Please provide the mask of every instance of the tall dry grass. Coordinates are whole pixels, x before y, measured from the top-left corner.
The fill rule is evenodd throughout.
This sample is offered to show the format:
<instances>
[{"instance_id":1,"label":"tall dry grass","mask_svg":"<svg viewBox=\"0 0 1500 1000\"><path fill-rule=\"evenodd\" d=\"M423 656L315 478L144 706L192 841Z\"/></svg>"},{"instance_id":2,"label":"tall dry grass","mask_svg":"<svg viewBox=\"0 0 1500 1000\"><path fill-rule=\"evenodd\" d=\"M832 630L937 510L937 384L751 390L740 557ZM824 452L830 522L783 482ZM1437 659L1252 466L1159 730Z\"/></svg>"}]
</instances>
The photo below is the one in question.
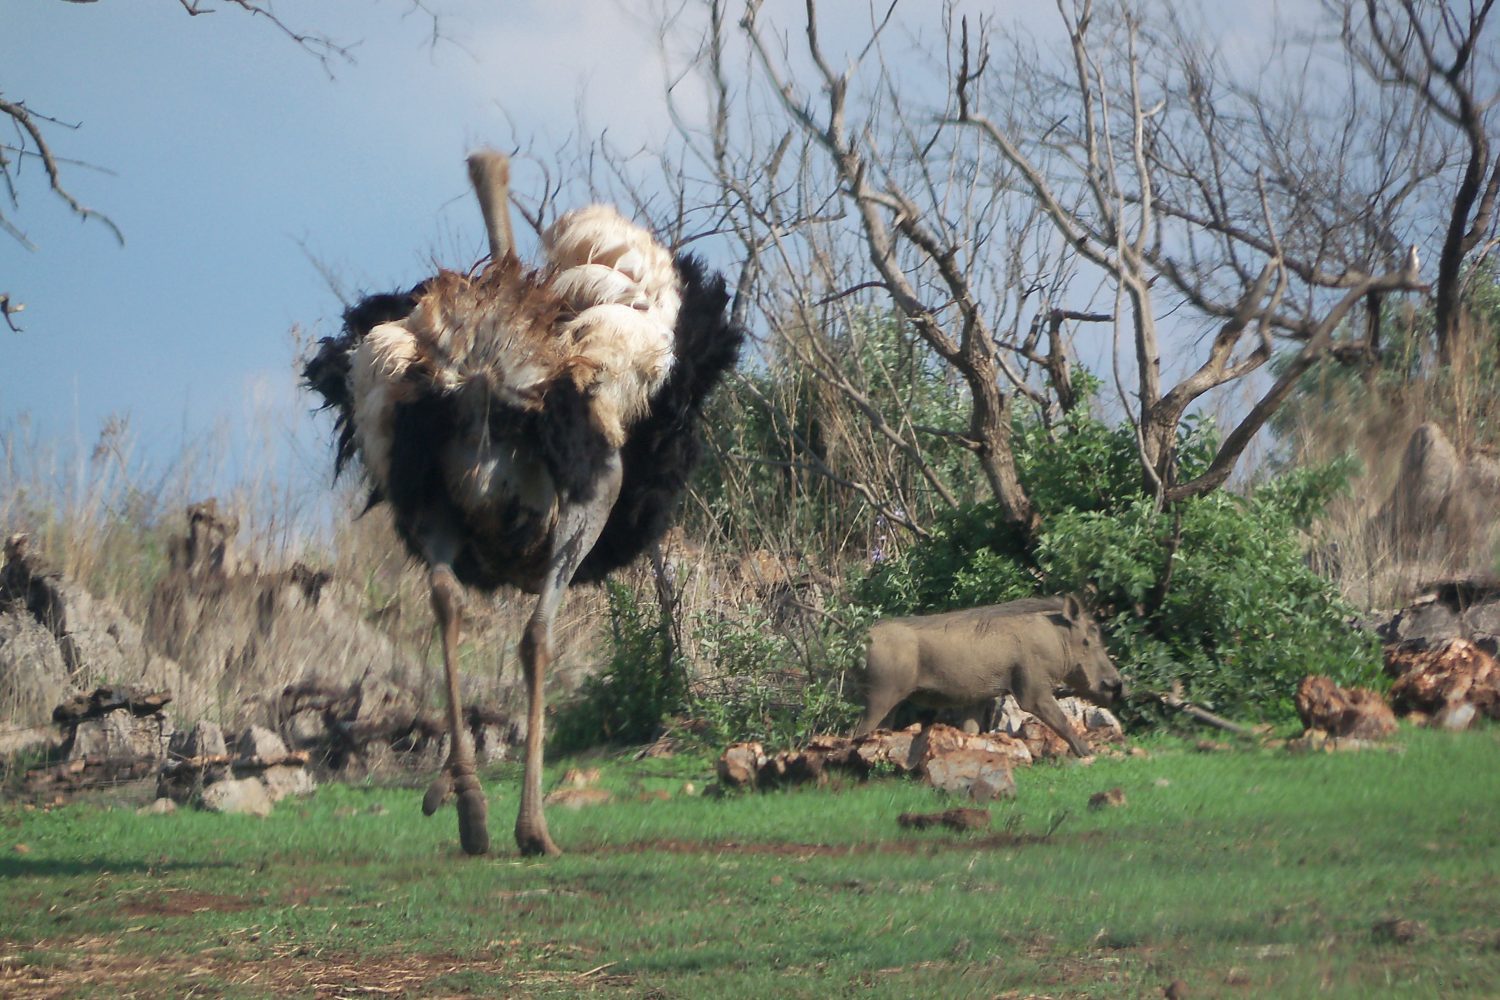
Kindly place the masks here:
<instances>
[{"instance_id":1,"label":"tall dry grass","mask_svg":"<svg viewBox=\"0 0 1500 1000\"><path fill-rule=\"evenodd\" d=\"M25 533L35 559L140 627L147 621L155 594L169 576L172 541L186 535L188 507L213 495L220 511L240 525L232 540L242 599L211 605L217 615L249 619L256 613L252 580L270 580L300 563L333 576L321 599L337 604L337 614L306 615L282 629L276 642L253 642L261 663L221 662L226 641L235 650L255 625L246 621L216 623L231 639L180 642L179 648L215 651L207 662L125 667L132 676L111 676L89 669L76 670L71 679L76 686L149 681L176 687L178 721L205 718L240 725L271 692L264 688L301 679L304 671L328 686L344 686L378 670L422 693L435 708L441 689L441 665L424 574L406 554L383 507L361 514L365 498L353 475L330 491L332 451L299 466L286 462L286 430L271 419L257 424L265 438L247 445L221 429L190 443L163 465L142 458L127 419L110 419L86 446L42 439L24 416L0 428L0 536ZM469 595L460 658L466 698L515 707L520 697L515 645L535 599L503 591L493 597ZM601 592L580 588L567 603L556 630L558 652L549 683L556 692L570 690L596 666L607 610ZM323 657L308 655L317 630L330 620L350 633L366 625L390 637L399 653L399 667L370 660L369 647L346 636L328 636ZM18 704L0 704L0 720L18 718ZM237 449L237 462L223 459Z\"/></svg>"},{"instance_id":2,"label":"tall dry grass","mask_svg":"<svg viewBox=\"0 0 1500 1000\"><path fill-rule=\"evenodd\" d=\"M1426 583L1449 576L1500 574L1500 510L1494 510L1493 497L1500 495L1500 478L1475 500L1489 509L1465 538L1452 538L1434 528L1431 546L1418 539L1399 539L1382 526L1382 517L1400 483L1403 456L1414 431L1428 422L1441 427L1470 474L1481 479L1500 475L1500 335L1485 314L1471 310L1462 317L1451 366L1439 367L1429 338L1418 336L1419 315L1409 309L1400 319L1407 327L1381 366L1361 373L1331 368L1318 372L1294 410L1278 423L1293 465L1327 462L1349 454L1357 458L1361 470L1347 495L1337 498L1314 529L1310 551L1318 569L1335 581L1348 602L1366 611L1396 608L1415 596Z\"/></svg>"}]
</instances>

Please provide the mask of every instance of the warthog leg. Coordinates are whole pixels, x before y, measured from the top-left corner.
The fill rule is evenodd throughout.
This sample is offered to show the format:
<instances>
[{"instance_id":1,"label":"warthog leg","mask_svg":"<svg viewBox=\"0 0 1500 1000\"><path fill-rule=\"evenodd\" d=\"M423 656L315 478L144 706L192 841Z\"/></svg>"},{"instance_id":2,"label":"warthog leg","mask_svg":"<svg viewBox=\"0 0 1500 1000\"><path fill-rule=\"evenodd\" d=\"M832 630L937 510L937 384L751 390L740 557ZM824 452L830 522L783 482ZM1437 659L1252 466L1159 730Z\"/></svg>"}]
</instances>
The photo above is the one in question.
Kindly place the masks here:
<instances>
[{"instance_id":1,"label":"warthog leg","mask_svg":"<svg viewBox=\"0 0 1500 1000\"><path fill-rule=\"evenodd\" d=\"M1055 697L1050 691L1036 692L1016 692L1017 702L1021 708L1035 716L1065 740L1075 755L1081 758L1092 757L1092 750L1078 735Z\"/></svg>"}]
</instances>

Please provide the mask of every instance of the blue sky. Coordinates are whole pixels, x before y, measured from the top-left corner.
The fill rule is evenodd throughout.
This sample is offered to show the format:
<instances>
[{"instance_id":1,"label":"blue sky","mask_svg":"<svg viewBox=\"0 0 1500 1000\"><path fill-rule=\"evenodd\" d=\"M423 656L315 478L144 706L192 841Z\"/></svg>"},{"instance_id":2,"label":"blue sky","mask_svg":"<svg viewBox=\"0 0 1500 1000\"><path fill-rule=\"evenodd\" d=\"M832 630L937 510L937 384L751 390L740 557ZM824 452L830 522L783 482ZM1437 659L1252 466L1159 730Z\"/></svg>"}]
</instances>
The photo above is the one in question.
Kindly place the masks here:
<instances>
[{"instance_id":1,"label":"blue sky","mask_svg":"<svg viewBox=\"0 0 1500 1000\"><path fill-rule=\"evenodd\" d=\"M150 466L170 461L186 446L213 437L238 454L271 439L279 460L327 472L326 430L307 418L310 399L296 390L294 327L319 335L334 330L341 305L313 258L354 292L406 286L430 271L434 259L467 264L484 252L482 227L467 186L462 157L477 145L561 141L574 129L581 99L590 115L644 136L667 128L652 40L641 24L608 3L444 3L443 30L457 41L431 45L431 23L402 0L344 0L277 7L287 21L352 45L355 62L324 66L265 21L228 8L192 18L173 2L72 4L53 0L1 0L0 85L6 98L79 127L48 132L56 155L67 158L65 182L82 202L109 215L126 236L122 247L104 225L81 221L47 192L39 163L21 164L20 207L6 209L37 249L0 235L0 289L26 305L19 335L0 329L0 433L15 433L25 414L26 437L87 452L105 422L127 417L138 456ZM219 456L227 475L237 474L235 456Z\"/></svg>"},{"instance_id":2,"label":"blue sky","mask_svg":"<svg viewBox=\"0 0 1500 1000\"><path fill-rule=\"evenodd\" d=\"M82 202L109 215L126 236L122 247L104 225L81 221L48 193L36 162L21 164L20 205L5 210L37 248L31 251L0 232L0 290L25 303L21 335L0 328L0 434L86 457L106 423L127 419L136 461L149 470L170 466L186 448L208 461L206 490L218 490L246 474L271 474L321 488L331 467L328 423L309 419L310 398L296 388L297 329L306 337L333 333L341 307L319 264L352 293L404 287L431 271L434 259L463 267L484 253L483 231L463 170L463 156L478 145L535 142L539 150L561 149L582 115L588 130L607 126L616 145L651 144L669 131L655 30L611 0L441 0L445 41L432 44L432 23L406 0L335 0L275 6L288 23L351 46L355 61L323 65L267 22L228 7L191 18L172 0L69 3L58 0L0 0L0 94L79 127L48 131L56 154L67 159L65 182ZM1051 31L1058 16L1050 0L973 5ZM523 193L540 187L536 169L518 165L515 187ZM829 19L866 20L862 4L827 8ZM1270 17L1269 7L1228 17L1238 28ZM551 162L555 174L576 173L577 164ZM937 16L924 0L907 13Z\"/></svg>"}]
</instances>

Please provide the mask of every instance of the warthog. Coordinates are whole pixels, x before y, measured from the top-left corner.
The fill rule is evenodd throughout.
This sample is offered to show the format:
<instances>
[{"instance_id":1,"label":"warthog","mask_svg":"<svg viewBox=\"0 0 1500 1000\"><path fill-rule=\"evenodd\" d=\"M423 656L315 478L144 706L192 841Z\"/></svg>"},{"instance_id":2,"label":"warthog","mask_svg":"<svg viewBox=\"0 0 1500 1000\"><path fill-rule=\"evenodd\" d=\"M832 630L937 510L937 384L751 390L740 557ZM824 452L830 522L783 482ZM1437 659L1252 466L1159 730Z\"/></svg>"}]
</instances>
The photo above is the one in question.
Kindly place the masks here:
<instances>
[{"instance_id":1,"label":"warthog","mask_svg":"<svg viewBox=\"0 0 1500 1000\"><path fill-rule=\"evenodd\" d=\"M1021 707L1055 730L1079 757L1091 756L1090 748L1075 734L1053 692L1063 688L1101 705L1109 705L1125 692L1122 678L1109 658L1098 624L1073 595L1033 599L940 614L886 619L871 627L867 654L866 713L855 735L863 735L878 727L899 703L909 698L919 705L942 708L970 706L1011 693Z\"/></svg>"}]
</instances>

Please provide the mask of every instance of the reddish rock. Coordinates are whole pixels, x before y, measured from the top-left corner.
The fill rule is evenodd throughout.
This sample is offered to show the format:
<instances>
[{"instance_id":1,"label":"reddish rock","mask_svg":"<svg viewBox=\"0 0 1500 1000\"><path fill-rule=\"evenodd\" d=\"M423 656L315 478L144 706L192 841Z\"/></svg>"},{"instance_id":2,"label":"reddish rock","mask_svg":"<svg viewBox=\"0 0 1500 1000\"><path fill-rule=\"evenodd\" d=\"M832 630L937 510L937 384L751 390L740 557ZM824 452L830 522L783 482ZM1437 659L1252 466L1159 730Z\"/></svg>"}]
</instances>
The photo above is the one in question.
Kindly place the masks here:
<instances>
[{"instance_id":1,"label":"reddish rock","mask_svg":"<svg viewBox=\"0 0 1500 1000\"><path fill-rule=\"evenodd\" d=\"M1480 715L1500 721L1500 661L1480 647L1465 639L1454 639L1436 648L1421 650L1390 649L1386 657L1387 671L1398 676L1391 690L1392 702L1403 712L1420 712L1430 715L1434 724L1450 728L1465 728Z\"/></svg>"},{"instance_id":2,"label":"reddish rock","mask_svg":"<svg viewBox=\"0 0 1500 1000\"><path fill-rule=\"evenodd\" d=\"M876 730L855 741L854 754L869 770L881 765L890 765L903 772L912 770L915 766L912 750L913 742L922 730L921 725L913 725L901 730Z\"/></svg>"},{"instance_id":3,"label":"reddish rock","mask_svg":"<svg viewBox=\"0 0 1500 1000\"><path fill-rule=\"evenodd\" d=\"M1300 682L1295 698L1296 708L1307 730L1320 730L1334 737L1367 740L1379 739L1394 733L1397 728L1396 716L1378 693L1365 689L1342 689L1325 677L1307 676Z\"/></svg>"},{"instance_id":4,"label":"reddish rock","mask_svg":"<svg viewBox=\"0 0 1500 1000\"><path fill-rule=\"evenodd\" d=\"M934 724L917 733L911 743L910 756L914 769L921 771L935 758L961 751L983 752L1007 760L1013 765L1029 766L1032 762L1032 755L1026 744L1021 740L1003 733L969 734L960 729L942 724ZM1059 740L1067 753L1066 744Z\"/></svg>"},{"instance_id":5,"label":"reddish rock","mask_svg":"<svg viewBox=\"0 0 1500 1000\"><path fill-rule=\"evenodd\" d=\"M1121 787L1117 787L1093 794L1088 801L1089 809L1098 810L1106 808L1118 808L1126 805L1126 798Z\"/></svg>"},{"instance_id":6,"label":"reddish rock","mask_svg":"<svg viewBox=\"0 0 1500 1000\"><path fill-rule=\"evenodd\" d=\"M987 750L961 748L930 757L924 762L923 773L928 783L937 789L968 797L979 802L1015 798L1016 786L1012 772L1010 758Z\"/></svg>"},{"instance_id":7,"label":"reddish rock","mask_svg":"<svg viewBox=\"0 0 1500 1000\"><path fill-rule=\"evenodd\" d=\"M1012 737L1025 744L1033 760L1070 757L1072 751L1062 737L1034 716L1022 710L1012 696L1008 695L1002 700L996 727L998 732ZM1073 729L1091 749L1097 752L1101 746L1124 744L1125 736L1119 720L1108 710L1076 697L1064 697L1057 700Z\"/></svg>"},{"instance_id":8,"label":"reddish rock","mask_svg":"<svg viewBox=\"0 0 1500 1000\"><path fill-rule=\"evenodd\" d=\"M898 818L899 826L910 829L926 829L939 826L962 831L985 829L989 827L991 820L990 812L986 809L968 808L954 808L943 812L923 814L913 813L902 813Z\"/></svg>"},{"instance_id":9,"label":"reddish rock","mask_svg":"<svg viewBox=\"0 0 1500 1000\"><path fill-rule=\"evenodd\" d=\"M723 785L733 788L755 787L761 766L766 760L763 746L756 742L735 743L725 750L717 763L716 769L720 781Z\"/></svg>"}]
</instances>

